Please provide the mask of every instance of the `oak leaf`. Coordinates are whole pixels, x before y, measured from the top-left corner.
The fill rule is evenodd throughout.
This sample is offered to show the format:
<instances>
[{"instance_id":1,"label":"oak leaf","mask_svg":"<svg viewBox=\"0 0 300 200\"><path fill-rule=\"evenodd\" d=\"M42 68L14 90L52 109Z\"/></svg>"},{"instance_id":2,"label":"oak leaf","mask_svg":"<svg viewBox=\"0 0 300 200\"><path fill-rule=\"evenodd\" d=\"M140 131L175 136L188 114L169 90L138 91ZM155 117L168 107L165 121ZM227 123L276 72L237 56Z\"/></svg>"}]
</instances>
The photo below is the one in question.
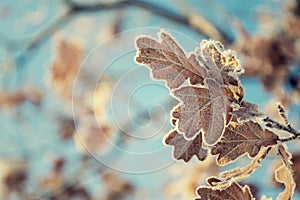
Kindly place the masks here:
<instances>
[{"instance_id":1,"label":"oak leaf","mask_svg":"<svg viewBox=\"0 0 300 200\"><path fill-rule=\"evenodd\" d=\"M240 64L235 52L229 49L227 51L224 47L220 42L213 40L204 40L200 43L200 47L196 48L195 53L196 51L197 58L200 64L205 66L207 70L208 77L213 79L221 85L224 85L225 93L228 99L233 102L238 103L242 102L244 95L244 91L239 79L239 75L243 73L244 71Z\"/></svg>"},{"instance_id":2,"label":"oak leaf","mask_svg":"<svg viewBox=\"0 0 300 200\"><path fill-rule=\"evenodd\" d=\"M237 86L239 84L239 80L238 76L244 72L240 65L235 52L231 50L226 50L222 44L218 41L212 40L204 40L200 43L200 47L196 48L195 51L198 60L200 64L203 64L208 71L209 78L214 78L217 82L221 84L223 83L227 85L233 85Z\"/></svg>"},{"instance_id":3,"label":"oak leaf","mask_svg":"<svg viewBox=\"0 0 300 200\"><path fill-rule=\"evenodd\" d=\"M214 187L220 189L228 187L230 185L235 182L239 182L244 180L246 179L259 168L261 167L261 161L266 157L268 153L271 149L271 147L267 148L263 148L257 155L249 164L244 167L240 167L230 170L223 172L217 176L223 181L211 182L211 183Z\"/></svg>"},{"instance_id":4,"label":"oak leaf","mask_svg":"<svg viewBox=\"0 0 300 200\"><path fill-rule=\"evenodd\" d=\"M296 185L296 189L299 193L300 191L300 153L298 152L297 154L293 154L292 162L293 162L292 168L294 172L294 176Z\"/></svg>"},{"instance_id":5,"label":"oak leaf","mask_svg":"<svg viewBox=\"0 0 300 200\"><path fill-rule=\"evenodd\" d=\"M173 145L174 149L173 154L175 159L180 160L178 159L182 159L186 162L187 162L195 155L196 155L198 159L202 161L206 158L207 154L207 150L202 147L202 136L203 135L199 134L192 140L186 140L183 135L179 134L176 130L172 130L169 135L165 138L165 143L168 145Z\"/></svg>"},{"instance_id":6,"label":"oak leaf","mask_svg":"<svg viewBox=\"0 0 300 200\"><path fill-rule=\"evenodd\" d=\"M207 73L204 67L199 65L199 64L194 53L190 53L187 55L184 51L179 45L168 33L162 31L158 34L159 38L159 41L147 36L140 36L136 41L136 47L138 51L135 60L137 63L145 65L151 69L152 74L153 78L161 80L165 80L167 85L170 89L174 89L179 87L182 83L189 79L191 84L203 84L204 77L207 77Z\"/></svg>"},{"instance_id":7,"label":"oak leaf","mask_svg":"<svg viewBox=\"0 0 300 200\"><path fill-rule=\"evenodd\" d=\"M218 155L217 160L218 165L225 165L243 155L246 154L252 158L258 154L262 147L266 147L271 146L277 144L278 136L272 132L268 130L263 130L259 124L251 121L249 121L234 127L228 126L226 129L220 142L213 146L211 152L214 155Z\"/></svg>"},{"instance_id":8,"label":"oak leaf","mask_svg":"<svg viewBox=\"0 0 300 200\"><path fill-rule=\"evenodd\" d=\"M196 198L195 200L222 200L254 200L254 199L249 187L247 186L242 187L237 183L235 182L225 189L215 189L211 186L198 187L197 192L200 198ZM212 177L207 180L207 181L210 186L211 182L216 182L221 181L216 178Z\"/></svg>"},{"instance_id":9,"label":"oak leaf","mask_svg":"<svg viewBox=\"0 0 300 200\"><path fill-rule=\"evenodd\" d=\"M278 146L278 155L280 155L282 160L282 164L275 172L275 180L280 183L282 183L286 186L285 187L284 191L280 193L277 197L277 200L283 200L292 199L296 185L293 176L293 171L291 166L292 164L291 158L292 160L292 155L288 152L287 148L281 144L281 145Z\"/></svg>"},{"instance_id":10,"label":"oak leaf","mask_svg":"<svg viewBox=\"0 0 300 200\"><path fill-rule=\"evenodd\" d=\"M181 87L173 92L174 97L180 101L180 103L173 111L172 115L173 119L177 120L176 124L179 132L184 134L184 135L188 140L194 138L202 130L204 134L204 141L210 145L214 144L218 141L225 129L227 108L229 107L229 102L227 102L222 89L220 85L216 81L212 79L208 79L206 80L208 88L188 86Z\"/></svg>"}]
</instances>

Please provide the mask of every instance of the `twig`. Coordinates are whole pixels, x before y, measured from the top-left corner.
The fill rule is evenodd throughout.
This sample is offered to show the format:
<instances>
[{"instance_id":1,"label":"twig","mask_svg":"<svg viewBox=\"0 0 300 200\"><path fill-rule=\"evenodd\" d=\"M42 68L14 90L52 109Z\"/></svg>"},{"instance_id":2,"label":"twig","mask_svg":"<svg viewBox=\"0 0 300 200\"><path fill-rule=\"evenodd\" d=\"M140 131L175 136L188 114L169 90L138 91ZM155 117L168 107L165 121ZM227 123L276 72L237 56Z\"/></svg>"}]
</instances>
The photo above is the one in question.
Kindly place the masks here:
<instances>
[{"instance_id":1,"label":"twig","mask_svg":"<svg viewBox=\"0 0 300 200\"><path fill-rule=\"evenodd\" d=\"M69 20L73 14L72 10L68 10L68 11L58 18L45 29L38 34L36 36L25 48L22 52L15 57L15 61L16 61L18 67L20 67L20 64L25 65L30 57L30 55L35 48L39 46L44 42L52 35L55 33L58 28Z\"/></svg>"},{"instance_id":2,"label":"twig","mask_svg":"<svg viewBox=\"0 0 300 200\"><path fill-rule=\"evenodd\" d=\"M25 64L26 64L29 58L32 51L37 47L44 43L50 36L54 34L57 29L65 23L67 23L74 15L85 12L98 12L104 10L116 9L124 7L133 6L146 10L152 13L172 21L179 24L186 26L194 30L200 34L207 36L199 27L192 24L188 16L183 15L172 11L168 9L158 6L148 1L128 0L121 0L116 2L110 3L104 3L102 2L94 4L90 4L86 5L77 3L70 0L66 0L64 1L69 8L63 15L58 18L45 29L37 34L35 38L25 47L21 53L14 57L18 67ZM220 29L221 28L216 27L223 39L225 43L231 43L235 40L229 35ZM2 38L7 38L1 43L10 44L14 44L9 46L16 48L18 42L11 40L7 37L3 36Z\"/></svg>"},{"instance_id":3,"label":"twig","mask_svg":"<svg viewBox=\"0 0 300 200\"><path fill-rule=\"evenodd\" d=\"M287 132L291 134L293 135L291 137L283 138L279 138L278 141L283 142L287 142L295 140L300 139L300 132L293 128L289 122L286 116L284 108L279 102L278 105L278 109L280 116L284 119L285 123L285 125L282 124L268 117L264 118L263 121L266 122L266 126L270 128L273 128Z\"/></svg>"},{"instance_id":4,"label":"twig","mask_svg":"<svg viewBox=\"0 0 300 200\"><path fill-rule=\"evenodd\" d=\"M281 117L284 121L286 125L289 129L293 129L296 133L297 132L291 125L288 120L287 117L285 110L282 104L281 103L277 103L278 111Z\"/></svg>"},{"instance_id":5,"label":"twig","mask_svg":"<svg viewBox=\"0 0 300 200\"><path fill-rule=\"evenodd\" d=\"M174 22L188 27L191 28L197 32L202 35L208 36L207 34L203 32L204 31L200 28L200 25L195 25L193 24L191 18L190 20L191 15L185 15L177 13L174 12L168 9L158 6L149 2L150 1L130 0L124 0L113 3L99 3L92 5L83 5L77 4L69 0L67 0L68 4L70 5L72 10L75 12L91 12L98 11L106 9L112 9L129 6L134 6L139 8L144 9L152 13L165 18ZM219 27L215 27L222 37L224 43L226 43L231 44L234 40L234 38L220 28Z\"/></svg>"},{"instance_id":6,"label":"twig","mask_svg":"<svg viewBox=\"0 0 300 200\"><path fill-rule=\"evenodd\" d=\"M291 137L283 138L279 138L278 141L282 142L286 142L298 139L300 139L300 131L298 131L292 127L292 126L288 120L287 117L285 110L282 104L281 103L277 103L277 106L279 114L284 121L285 123L285 125L282 124L268 117L264 118L263 121L266 122L266 126L270 128L274 128L280 130L282 130L291 134L293 135Z\"/></svg>"},{"instance_id":7,"label":"twig","mask_svg":"<svg viewBox=\"0 0 300 200\"><path fill-rule=\"evenodd\" d=\"M277 141L283 142L282 143L291 141L300 139L300 135L293 135L293 136L286 138L281 138Z\"/></svg>"},{"instance_id":8,"label":"twig","mask_svg":"<svg viewBox=\"0 0 300 200\"><path fill-rule=\"evenodd\" d=\"M287 126L280 123L268 117L267 117L262 120L265 122L266 122L266 126L270 128L274 128L279 130L283 130L284 131L292 134L298 137L299 135L300 137L300 132L296 130L290 126Z\"/></svg>"}]
</instances>

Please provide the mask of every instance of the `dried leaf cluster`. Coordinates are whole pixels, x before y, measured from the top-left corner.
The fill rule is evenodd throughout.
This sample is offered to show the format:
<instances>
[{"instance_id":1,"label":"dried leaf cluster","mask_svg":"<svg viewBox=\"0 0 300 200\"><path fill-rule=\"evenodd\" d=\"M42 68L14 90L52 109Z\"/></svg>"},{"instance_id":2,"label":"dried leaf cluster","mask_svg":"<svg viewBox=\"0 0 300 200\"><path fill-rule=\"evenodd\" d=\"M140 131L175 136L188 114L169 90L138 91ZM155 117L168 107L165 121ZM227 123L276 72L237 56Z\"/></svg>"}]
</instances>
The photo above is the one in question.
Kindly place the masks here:
<instances>
[{"instance_id":1,"label":"dried leaf cluster","mask_svg":"<svg viewBox=\"0 0 300 200\"><path fill-rule=\"evenodd\" d=\"M276 16L264 13L261 17L261 27L259 31L262 34L253 35L249 34L243 27L239 27L237 31L238 38L231 47L238 51L245 70L245 75L259 77L263 85L268 91L273 93L287 108L291 102L295 102L299 103L298 99L299 95L299 62L300 42L299 44L300 33L299 29L300 25L300 19L298 14L299 10L299 1L287 3L283 8L284 10L284 15ZM291 87L292 91L287 91L281 86L287 86Z\"/></svg>"},{"instance_id":2,"label":"dried leaf cluster","mask_svg":"<svg viewBox=\"0 0 300 200\"><path fill-rule=\"evenodd\" d=\"M87 151L94 152L105 150L107 145L103 137L112 137L112 132L110 127L106 123L106 107L110 97L111 89L111 85L107 82L101 83L94 92L87 82L93 81L93 75L86 75L89 73L83 70L79 72L81 63L83 59L83 49L80 45L73 41L60 38L57 41L56 50L57 54L52 62L49 73L49 84L50 86L62 100L66 102L67 111L71 104L72 100L80 113L74 120L72 117L66 117L60 120L59 134L62 139L67 140L71 138L74 138L77 149L81 152L86 153ZM75 90L73 94L74 81L80 81L80 86L84 88L85 94L77 95ZM93 118L94 114L99 117L96 120ZM66 114L72 116L72 111ZM100 122L101 126L98 125L97 120ZM75 123L78 127L76 132ZM92 100L97 99L96 102ZM79 88L80 91L83 88Z\"/></svg>"},{"instance_id":3,"label":"dried leaf cluster","mask_svg":"<svg viewBox=\"0 0 300 200\"><path fill-rule=\"evenodd\" d=\"M173 154L175 159L187 162L195 155L200 161L205 160L208 154L216 155L216 161L219 166L227 165L245 154L252 160L246 167L234 169L222 173L217 177L208 177L207 182L208 186L198 188L197 193L200 199L245 199L254 199L248 186L240 186L238 182L245 180L257 169L261 167L261 162L268 154L271 149L276 149L283 163L275 172L276 180L285 185L285 190L278 195L278 199L292 199L295 186L292 167L291 155L282 143L299 138L299 132L292 127L288 121L282 104L278 104L278 110L285 124L280 123L270 118L258 110L258 106L244 100L244 90L239 77L244 71L234 51L225 49L220 42L212 40L203 40L193 52L186 53L169 33L162 31L158 34L159 40L146 36L139 36L136 40L137 53L135 59L138 64L144 65L150 68L152 77L158 80L164 80L172 96L180 102L171 112L171 122L174 128L165 138L165 144L174 146ZM286 132L289 136L282 139L278 134L278 130Z\"/></svg>"},{"instance_id":4,"label":"dried leaf cluster","mask_svg":"<svg viewBox=\"0 0 300 200\"><path fill-rule=\"evenodd\" d=\"M77 152L81 158L78 163L74 168L75 177L72 177L66 172L70 170L67 165L69 165L67 157L62 156L55 159L51 160L52 168L46 175L40 178L37 184L38 190L41 192L44 199L82 199L86 200L99 199L124 199L128 196L133 196L135 189L133 185L124 179L119 173L106 169L99 168L99 163L90 156L90 153L107 153L110 146L106 137L112 139L117 132L111 125L107 123L107 105L110 99L111 92L112 88L110 79L99 83L90 72L84 69L79 69L83 60L84 48L73 40L60 37L56 42L54 49L56 53L51 62L47 80L49 88L54 92L55 96L63 106L63 110L55 117L58 122L58 136L65 144L69 141L74 142ZM105 194L93 194L88 187L83 181L87 173L92 173L97 175L98 179L105 187ZM70 109L73 103L79 113L73 114L73 110ZM75 81L79 81L77 90L73 90ZM98 82L96 89L93 83Z\"/></svg>"}]
</instances>

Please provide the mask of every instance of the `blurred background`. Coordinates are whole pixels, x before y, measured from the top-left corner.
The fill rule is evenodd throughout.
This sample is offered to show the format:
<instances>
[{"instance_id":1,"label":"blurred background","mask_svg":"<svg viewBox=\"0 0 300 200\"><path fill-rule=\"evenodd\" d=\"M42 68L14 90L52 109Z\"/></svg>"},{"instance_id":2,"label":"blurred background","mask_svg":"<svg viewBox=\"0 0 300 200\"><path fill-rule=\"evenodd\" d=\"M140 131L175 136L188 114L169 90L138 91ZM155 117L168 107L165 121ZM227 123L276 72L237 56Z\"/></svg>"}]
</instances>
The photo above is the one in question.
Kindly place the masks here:
<instances>
[{"instance_id":1,"label":"blurred background","mask_svg":"<svg viewBox=\"0 0 300 200\"><path fill-rule=\"evenodd\" d=\"M211 156L201 163L194 157L187 165L181 161L175 162L172 158L172 147L164 146L163 139L170 129L169 114L173 106L177 104L170 96L163 82L150 80L149 70L134 63L135 50L134 41L139 34L149 35L157 39L157 33L162 29L169 31L187 52L192 51L203 39L212 38L220 41L228 48L235 50L246 71L241 80L246 93L246 101L258 104L260 109L273 118L280 120L277 111L276 102L282 102L289 114L289 120L299 130L300 75L300 0L256 0L248 1L228 0L224 1L214 0L163 1L153 0L18 0L1 0L0 5L0 199L46 199L57 200L72 199L95 200L152 199L193 199L197 187L204 184L207 177L236 166L249 164L249 159L244 157L227 167L219 168ZM278 163L275 155L270 155L263 162L263 167L242 184L248 184L258 200L263 195L275 198L284 186L274 182L273 171ZM293 152L296 187L295 199L300 198L300 143L295 141L288 144L289 149Z\"/></svg>"}]
</instances>

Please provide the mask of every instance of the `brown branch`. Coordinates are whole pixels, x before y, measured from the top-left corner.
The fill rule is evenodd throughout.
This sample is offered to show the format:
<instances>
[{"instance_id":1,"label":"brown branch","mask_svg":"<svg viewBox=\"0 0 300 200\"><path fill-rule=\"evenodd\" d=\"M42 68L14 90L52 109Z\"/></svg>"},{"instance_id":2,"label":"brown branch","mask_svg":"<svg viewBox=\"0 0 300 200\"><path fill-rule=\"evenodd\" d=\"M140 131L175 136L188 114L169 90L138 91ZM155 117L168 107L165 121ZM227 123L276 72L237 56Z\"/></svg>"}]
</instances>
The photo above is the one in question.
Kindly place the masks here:
<instances>
[{"instance_id":1,"label":"brown branch","mask_svg":"<svg viewBox=\"0 0 300 200\"><path fill-rule=\"evenodd\" d=\"M73 16L80 13L89 12L98 12L104 10L117 9L132 6L140 8L148 11L153 14L160 16L167 19L171 21L185 26L192 29L198 33L207 37L209 36L202 31L199 26L192 23L190 16L186 16L172 11L168 9L158 6L148 1L128 0L121 0L116 2L110 3L104 3L102 2L94 4L82 4L76 3L70 0L66 0L64 1L69 8L63 15L59 17L45 29L38 33L34 39L24 48L22 52L15 56L15 60L18 67L27 63L30 58L32 51L43 44L48 38L54 34L56 30L64 24L68 22ZM224 31L217 27L215 27L222 37L225 43L232 43L234 39ZM8 44L12 44L10 48L16 49L19 43L9 39L8 37L1 37L6 38L2 43Z\"/></svg>"},{"instance_id":2,"label":"brown branch","mask_svg":"<svg viewBox=\"0 0 300 200\"><path fill-rule=\"evenodd\" d=\"M59 17L53 22L45 29L38 33L34 39L21 51L21 53L15 56L15 61L18 68L22 67L21 66L21 65L25 65L32 55L32 51L43 44L47 39L55 33L58 28L59 27L68 22L68 21L73 15L74 14L72 10L68 10L68 11ZM9 42L13 44L12 48L18 48L17 42L10 41L12 42Z\"/></svg>"},{"instance_id":3,"label":"brown branch","mask_svg":"<svg viewBox=\"0 0 300 200\"><path fill-rule=\"evenodd\" d=\"M99 3L91 5L83 5L77 4L69 0L67 0L68 5L71 7L74 12L89 12L100 11L106 9L111 9L123 7L128 6L134 6L145 10L174 22L188 27L191 28L200 34L208 37L208 35L203 32L199 26L200 25L194 25L191 20L190 16L186 16L182 14L176 13L170 10L156 5L149 2L150 1L130 0L124 0L113 3ZM234 39L219 27L215 27L222 37L224 43L231 43L235 40Z\"/></svg>"}]
</instances>

